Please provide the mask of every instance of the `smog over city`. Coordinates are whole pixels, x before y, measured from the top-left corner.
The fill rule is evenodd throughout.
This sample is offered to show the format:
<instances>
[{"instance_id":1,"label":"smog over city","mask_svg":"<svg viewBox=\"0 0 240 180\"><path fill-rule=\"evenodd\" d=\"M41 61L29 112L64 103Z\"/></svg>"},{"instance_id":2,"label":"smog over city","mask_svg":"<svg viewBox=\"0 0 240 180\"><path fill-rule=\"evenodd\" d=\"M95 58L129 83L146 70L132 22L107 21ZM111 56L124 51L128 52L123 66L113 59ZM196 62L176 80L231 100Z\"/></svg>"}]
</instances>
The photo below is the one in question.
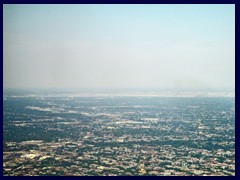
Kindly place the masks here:
<instances>
[{"instance_id":1,"label":"smog over city","mask_svg":"<svg viewBox=\"0 0 240 180\"><path fill-rule=\"evenodd\" d=\"M3 4L3 11L3 176L10 176L205 176L235 176L235 6L231 4L118 4L103 4L47 5L19 4Z\"/></svg>"}]
</instances>

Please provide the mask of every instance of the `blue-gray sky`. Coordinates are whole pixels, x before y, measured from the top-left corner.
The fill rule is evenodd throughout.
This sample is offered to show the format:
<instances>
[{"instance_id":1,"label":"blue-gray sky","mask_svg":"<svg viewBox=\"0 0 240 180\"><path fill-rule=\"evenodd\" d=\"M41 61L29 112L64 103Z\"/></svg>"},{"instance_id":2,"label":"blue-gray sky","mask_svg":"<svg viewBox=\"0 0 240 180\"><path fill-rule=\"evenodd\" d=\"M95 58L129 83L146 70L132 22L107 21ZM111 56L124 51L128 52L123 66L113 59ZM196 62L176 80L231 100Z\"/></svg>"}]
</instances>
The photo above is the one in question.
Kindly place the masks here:
<instances>
[{"instance_id":1,"label":"blue-gray sky","mask_svg":"<svg viewBox=\"0 0 240 180\"><path fill-rule=\"evenodd\" d=\"M204 87L217 88L222 87L235 88L235 5L224 5L7 5L3 5L4 55L3 69L4 81L4 88L96 88L140 87L149 88L197 88Z\"/></svg>"}]
</instances>

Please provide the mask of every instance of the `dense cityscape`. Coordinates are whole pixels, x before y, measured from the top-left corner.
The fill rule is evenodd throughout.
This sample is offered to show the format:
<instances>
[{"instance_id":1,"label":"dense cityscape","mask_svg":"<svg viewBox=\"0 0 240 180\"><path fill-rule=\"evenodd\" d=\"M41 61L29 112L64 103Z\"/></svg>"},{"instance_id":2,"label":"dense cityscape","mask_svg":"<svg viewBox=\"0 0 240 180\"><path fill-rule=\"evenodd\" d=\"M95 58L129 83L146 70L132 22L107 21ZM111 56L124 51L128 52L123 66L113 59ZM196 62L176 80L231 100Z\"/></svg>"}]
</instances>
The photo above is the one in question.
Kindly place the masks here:
<instances>
[{"instance_id":1,"label":"dense cityscape","mask_svg":"<svg viewBox=\"0 0 240 180\"><path fill-rule=\"evenodd\" d=\"M235 98L226 94L213 96L214 93L208 96L179 95L153 94L147 96L137 95L132 96L126 95L99 95L91 96L64 92L32 91L10 91L4 91L3 106L3 175L8 176L33 176L37 175L76 176L235 176Z\"/></svg>"}]
</instances>

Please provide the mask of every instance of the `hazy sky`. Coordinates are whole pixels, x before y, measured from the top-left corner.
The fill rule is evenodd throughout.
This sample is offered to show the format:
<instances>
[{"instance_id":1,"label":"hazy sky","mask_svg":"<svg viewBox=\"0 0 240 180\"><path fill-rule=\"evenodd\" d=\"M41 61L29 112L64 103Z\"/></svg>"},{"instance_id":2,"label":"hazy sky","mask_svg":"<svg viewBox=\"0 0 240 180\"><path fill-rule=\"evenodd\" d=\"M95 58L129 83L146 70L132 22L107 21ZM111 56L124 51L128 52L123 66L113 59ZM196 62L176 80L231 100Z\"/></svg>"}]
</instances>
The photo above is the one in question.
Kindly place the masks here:
<instances>
[{"instance_id":1,"label":"hazy sky","mask_svg":"<svg viewBox=\"0 0 240 180\"><path fill-rule=\"evenodd\" d=\"M224 5L3 5L3 34L4 38L3 61L4 88L24 87L33 88L84 88L88 87L115 88L121 87L170 88L228 87L235 88L235 5Z\"/></svg>"}]
</instances>

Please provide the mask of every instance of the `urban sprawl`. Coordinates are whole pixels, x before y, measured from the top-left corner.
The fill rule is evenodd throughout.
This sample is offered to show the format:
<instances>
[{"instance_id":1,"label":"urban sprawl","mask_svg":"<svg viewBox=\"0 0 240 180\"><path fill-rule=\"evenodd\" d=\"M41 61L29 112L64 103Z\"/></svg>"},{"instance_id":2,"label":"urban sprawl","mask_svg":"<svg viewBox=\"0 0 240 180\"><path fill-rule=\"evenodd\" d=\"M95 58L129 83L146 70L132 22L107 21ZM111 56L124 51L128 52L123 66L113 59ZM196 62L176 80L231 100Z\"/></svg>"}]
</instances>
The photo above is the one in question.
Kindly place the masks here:
<instances>
[{"instance_id":1,"label":"urban sprawl","mask_svg":"<svg viewBox=\"0 0 240 180\"><path fill-rule=\"evenodd\" d=\"M47 175L64 176L192 176L235 176L235 99L230 97L73 97L65 95L57 96L46 94L9 94L4 95L3 108L4 117L3 126L4 149L3 156L3 175L8 176L42 176Z\"/></svg>"}]
</instances>

